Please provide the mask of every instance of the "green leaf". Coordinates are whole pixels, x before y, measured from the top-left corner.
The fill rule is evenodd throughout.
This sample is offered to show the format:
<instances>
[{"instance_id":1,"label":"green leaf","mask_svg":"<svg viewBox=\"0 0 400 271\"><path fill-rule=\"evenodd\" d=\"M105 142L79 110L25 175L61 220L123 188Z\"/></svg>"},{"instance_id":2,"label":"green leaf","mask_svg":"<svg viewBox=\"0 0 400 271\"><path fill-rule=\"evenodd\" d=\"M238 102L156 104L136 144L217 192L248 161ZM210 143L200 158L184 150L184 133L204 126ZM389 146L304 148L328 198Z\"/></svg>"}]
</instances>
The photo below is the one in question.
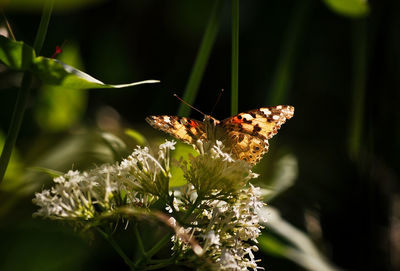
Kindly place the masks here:
<instances>
[{"instance_id":1,"label":"green leaf","mask_svg":"<svg viewBox=\"0 0 400 271\"><path fill-rule=\"evenodd\" d=\"M71 89L79 89L118 88L122 88L134 86L142 84L151 83L158 83L158 80L149 80L125 84L116 85L106 84L81 71L58 60L44 57L38 57L34 59L33 66L33 71L43 82L47 84L60 86Z\"/></svg>"},{"instance_id":2,"label":"green leaf","mask_svg":"<svg viewBox=\"0 0 400 271\"><path fill-rule=\"evenodd\" d=\"M138 144L142 146L148 145L148 143L146 139L142 134L137 131L133 129L126 129L125 132L126 136L127 135L136 141L137 143Z\"/></svg>"},{"instance_id":3,"label":"green leaf","mask_svg":"<svg viewBox=\"0 0 400 271\"><path fill-rule=\"evenodd\" d=\"M285 257L287 249L287 245L285 244L281 241L271 235L271 234L264 233L256 240L259 242L259 246L261 250L267 252L272 255L280 257Z\"/></svg>"},{"instance_id":4,"label":"green leaf","mask_svg":"<svg viewBox=\"0 0 400 271\"><path fill-rule=\"evenodd\" d=\"M182 158L187 161L189 161L189 159L190 155L195 156L199 155L199 153L190 145L178 142L175 146L175 150L172 154L172 159L174 159L178 160ZM182 170L180 168L173 166L171 169L171 174L172 176L170 180L170 187L179 187L186 184L187 182L185 178L184 179L184 174ZM174 163L171 164L174 165Z\"/></svg>"},{"instance_id":5,"label":"green leaf","mask_svg":"<svg viewBox=\"0 0 400 271\"><path fill-rule=\"evenodd\" d=\"M293 186L298 176L298 161L296 157L292 154L286 154L277 161L274 165L270 184L269 185L269 192L264 198L265 202L270 202L274 198L280 194L285 191L290 187Z\"/></svg>"},{"instance_id":6,"label":"green leaf","mask_svg":"<svg viewBox=\"0 0 400 271\"><path fill-rule=\"evenodd\" d=\"M328 262L322 254L318 250L308 235L295 227L282 218L277 210L271 207L264 207L260 212L261 217L268 217L268 223L261 221L267 228L269 230L275 233L274 235L282 237L279 240L270 234L265 233L258 239L260 246L259 246L261 250L272 254L276 256L280 256L289 259L303 267L307 270L339 271L332 264Z\"/></svg>"},{"instance_id":7,"label":"green leaf","mask_svg":"<svg viewBox=\"0 0 400 271\"><path fill-rule=\"evenodd\" d=\"M102 131L101 136L103 140L112 152L114 156L114 160L117 161L123 158L123 154L126 149L126 145L123 140L122 140L117 136L110 133L104 132L103 133Z\"/></svg>"},{"instance_id":8,"label":"green leaf","mask_svg":"<svg viewBox=\"0 0 400 271\"><path fill-rule=\"evenodd\" d=\"M365 16L369 14L369 6L367 1L365 0L324 0L325 4L329 6L333 11L341 15L350 17L354 17L356 18Z\"/></svg>"},{"instance_id":9,"label":"green leaf","mask_svg":"<svg viewBox=\"0 0 400 271\"><path fill-rule=\"evenodd\" d=\"M51 169L42 167L32 167L28 168L30 169L37 172L44 173L53 178L55 178L65 174L63 172Z\"/></svg>"},{"instance_id":10,"label":"green leaf","mask_svg":"<svg viewBox=\"0 0 400 271\"><path fill-rule=\"evenodd\" d=\"M32 47L29 46L20 41L14 41L5 37L0 35L0 61L4 64L11 69L23 71L29 69L35 57L35 53Z\"/></svg>"}]
</instances>

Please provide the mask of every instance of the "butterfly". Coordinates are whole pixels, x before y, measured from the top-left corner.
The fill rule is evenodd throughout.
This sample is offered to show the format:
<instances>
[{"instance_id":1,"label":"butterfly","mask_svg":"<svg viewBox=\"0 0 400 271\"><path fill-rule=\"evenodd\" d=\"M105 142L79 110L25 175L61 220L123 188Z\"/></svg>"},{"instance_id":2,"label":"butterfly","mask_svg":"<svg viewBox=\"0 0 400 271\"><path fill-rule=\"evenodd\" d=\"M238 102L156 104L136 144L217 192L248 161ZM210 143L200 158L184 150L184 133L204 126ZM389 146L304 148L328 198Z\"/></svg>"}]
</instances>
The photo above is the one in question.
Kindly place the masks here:
<instances>
[{"instance_id":1,"label":"butterfly","mask_svg":"<svg viewBox=\"0 0 400 271\"><path fill-rule=\"evenodd\" d=\"M184 117L162 115L146 117L146 121L155 128L167 133L184 142L196 146L196 142L200 140L204 142L214 142L219 139L228 149L234 158L243 160L253 165L257 164L268 150L269 146L268 140L273 137L284 123L294 115L294 107L289 105L279 105L272 107L265 107L241 113L232 117L227 118L221 121L214 118L209 115L205 115L204 120L200 121Z\"/></svg>"}]
</instances>

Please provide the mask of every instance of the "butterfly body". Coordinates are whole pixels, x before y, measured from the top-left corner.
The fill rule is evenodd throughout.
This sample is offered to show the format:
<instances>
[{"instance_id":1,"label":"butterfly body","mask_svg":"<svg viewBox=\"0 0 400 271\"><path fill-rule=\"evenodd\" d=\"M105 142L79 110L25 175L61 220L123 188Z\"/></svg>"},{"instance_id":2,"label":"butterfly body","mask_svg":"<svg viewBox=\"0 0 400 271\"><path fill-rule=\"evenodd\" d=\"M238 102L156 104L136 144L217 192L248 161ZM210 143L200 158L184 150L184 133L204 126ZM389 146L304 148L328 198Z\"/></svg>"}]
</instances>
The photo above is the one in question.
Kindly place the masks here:
<instances>
[{"instance_id":1,"label":"butterfly body","mask_svg":"<svg viewBox=\"0 0 400 271\"><path fill-rule=\"evenodd\" d=\"M281 105L273 107L266 107L248 111L220 121L206 114L204 120L200 121L184 117L171 116L165 115L147 117L146 121L155 128L163 131L189 144L196 145L197 140L213 144L217 140L222 141L226 147L228 147L234 158L243 160L253 165L257 163L268 150L269 145L268 140L276 134L278 130L285 121L293 116L294 112L294 107L287 105Z\"/></svg>"}]
</instances>

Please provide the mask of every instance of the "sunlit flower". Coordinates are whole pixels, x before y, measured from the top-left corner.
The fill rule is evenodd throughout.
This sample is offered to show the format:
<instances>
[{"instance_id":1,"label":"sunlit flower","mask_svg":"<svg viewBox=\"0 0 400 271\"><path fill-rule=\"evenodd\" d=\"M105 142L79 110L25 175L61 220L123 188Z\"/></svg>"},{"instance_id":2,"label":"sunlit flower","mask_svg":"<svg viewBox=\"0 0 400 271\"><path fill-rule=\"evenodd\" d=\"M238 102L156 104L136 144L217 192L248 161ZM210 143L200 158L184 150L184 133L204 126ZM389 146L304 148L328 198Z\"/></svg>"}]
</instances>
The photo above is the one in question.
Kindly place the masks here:
<instances>
[{"instance_id":1,"label":"sunlit flower","mask_svg":"<svg viewBox=\"0 0 400 271\"><path fill-rule=\"evenodd\" d=\"M70 171L65 174L54 179L55 186L50 189L36 194L33 200L40 208L34 215L48 217L54 219L69 219L80 218L86 220L95 217L96 209L107 209L109 210L113 208L113 193L119 188L114 177L117 173L116 169L111 166L104 166L87 172Z\"/></svg>"},{"instance_id":2,"label":"sunlit flower","mask_svg":"<svg viewBox=\"0 0 400 271\"><path fill-rule=\"evenodd\" d=\"M221 142L217 141L216 145L209 149L209 152L204 152L200 151L202 154L195 157L189 156L190 163L180 161L180 166L184 173L186 180L193 185L198 195L202 197L204 196L208 198L223 198L238 192L243 187L247 184L250 179L257 177L257 175L251 171L251 165L242 160L235 160L227 153L223 152L223 146ZM200 150L205 149L201 147L203 143L199 140L197 144Z\"/></svg>"},{"instance_id":3,"label":"sunlit flower","mask_svg":"<svg viewBox=\"0 0 400 271\"><path fill-rule=\"evenodd\" d=\"M253 252L257 251L257 237L261 234L258 214L263 205L260 189L250 184L250 180L258 176L251 171L251 166L244 161L234 159L226 152L222 143L218 141L213 145L198 141L200 155L185 160L181 159L175 163L182 169L187 183L174 191L170 190L169 183L171 177L170 152L175 149L175 142L168 141L160 145L155 156L148 147L137 147L130 156L118 164L106 165L85 172L71 171L54 179L54 187L36 194L34 201L40 208L35 215L56 219L62 219L86 221L95 218L100 219L104 213L111 215L123 210L135 210L130 214L140 214L159 221L174 229L175 234L171 239L173 243L172 252L180 259L188 259L200 269L209 270L238 270L259 269ZM157 201L157 210L152 209ZM160 201L165 205L159 207ZM121 213L127 215L128 211Z\"/></svg>"},{"instance_id":4,"label":"sunlit flower","mask_svg":"<svg viewBox=\"0 0 400 271\"><path fill-rule=\"evenodd\" d=\"M153 156L148 148L144 148L138 147L128 158L124 160L118 165L104 165L98 168L91 170L82 172L76 171L71 171L54 179L55 185L49 190L45 190L36 194L33 200L40 208L35 215L57 219L71 219L80 218L86 220L93 218L98 214L102 212L109 212L125 203L135 206L144 207L149 206L156 198L153 196L164 197L168 197L169 193L168 188L170 175L169 168L169 152L174 149L175 142L168 141L160 146L157 158ZM121 201L122 197L126 197L126 202Z\"/></svg>"},{"instance_id":5,"label":"sunlit flower","mask_svg":"<svg viewBox=\"0 0 400 271\"><path fill-rule=\"evenodd\" d=\"M126 159L122 161L119 167L119 177L128 190L138 191L148 193L163 198L167 198L169 195L169 181L171 176L170 169L170 151L174 149L175 141L166 141L166 143L160 145L158 155L158 157L153 156L147 147L143 148L139 147Z\"/></svg>"}]
</instances>

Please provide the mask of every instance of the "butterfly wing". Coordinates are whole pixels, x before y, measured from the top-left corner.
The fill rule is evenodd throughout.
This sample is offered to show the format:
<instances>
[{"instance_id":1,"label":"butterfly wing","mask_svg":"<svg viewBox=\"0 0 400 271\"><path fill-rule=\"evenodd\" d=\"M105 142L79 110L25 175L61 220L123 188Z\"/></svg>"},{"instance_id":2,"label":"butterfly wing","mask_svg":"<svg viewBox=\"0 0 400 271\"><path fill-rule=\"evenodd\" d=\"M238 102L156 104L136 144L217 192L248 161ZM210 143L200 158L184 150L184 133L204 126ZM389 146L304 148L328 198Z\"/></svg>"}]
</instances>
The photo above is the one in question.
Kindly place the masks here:
<instances>
[{"instance_id":1,"label":"butterfly wing","mask_svg":"<svg viewBox=\"0 0 400 271\"><path fill-rule=\"evenodd\" d=\"M228 144L232 149L232 153L238 158L246 161L253 165L257 163L268 150L269 145L267 140L274 136L280 128L282 124L292 117L294 113L294 107L286 105L278 105L280 106L262 108L248 111L226 119L221 122L221 125L224 129L226 134L225 137Z\"/></svg>"},{"instance_id":2,"label":"butterfly wing","mask_svg":"<svg viewBox=\"0 0 400 271\"><path fill-rule=\"evenodd\" d=\"M205 126L203 122L196 120L191 119L184 117L162 115L160 116L150 116L146 118L146 121L153 127L167 133L176 138L186 143L191 144L195 144L198 139L204 140L206 137Z\"/></svg>"}]
</instances>

